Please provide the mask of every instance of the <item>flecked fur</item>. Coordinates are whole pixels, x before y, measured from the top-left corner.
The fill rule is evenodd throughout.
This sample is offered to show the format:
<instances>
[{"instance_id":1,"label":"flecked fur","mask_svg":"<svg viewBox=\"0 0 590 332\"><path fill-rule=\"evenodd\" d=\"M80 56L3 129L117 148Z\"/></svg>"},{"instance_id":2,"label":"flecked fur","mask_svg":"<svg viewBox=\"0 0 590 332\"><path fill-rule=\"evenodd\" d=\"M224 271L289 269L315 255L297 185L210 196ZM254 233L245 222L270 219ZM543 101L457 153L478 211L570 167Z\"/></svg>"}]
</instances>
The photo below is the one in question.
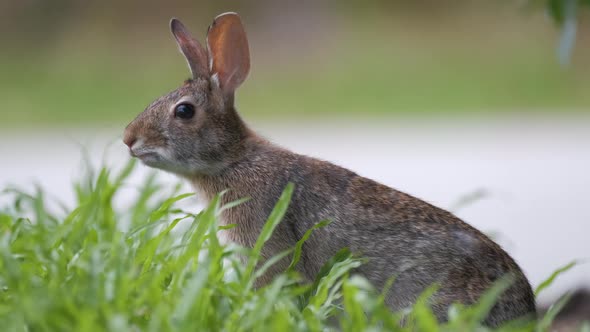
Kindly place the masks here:
<instances>
[{"instance_id":1,"label":"flecked fur","mask_svg":"<svg viewBox=\"0 0 590 332\"><path fill-rule=\"evenodd\" d=\"M453 302L473 304L491 284L506 274L514 276L514 284L500 298L484 322L493 327L511 319L535 316L535 301L529 282L513 259L498 245L486 236L450 213L409 195L358 175L351 171L325 161L294 153L271 143L254 132L242 121L233 104L233 90L223 90L223 78L213 83L210 77L218 73L206 75L200 74L187 81L178 89L155 101L126 128L124 140L146 165L175 173L189 180L203 199L208 202L219 192L230 189L222 198L224 204L247 196L251 198L248 202L225 211L221 218L221 223L238 225L226 233L227 239L247 247L253 246L265 221L287 183L295 183L295 191L287 213L262 252L263 260L291 247L317 222L327 219L333 221L326 227L316 230L304 245L298 269L304 277L312 281L322 265L341 248L347 247L353 252L368 259L357 271L381 288L390 277L395 276L394 288L387 295L386 302L395 311L411 306L422 291L435 282L441 286L434 298L433 307L440 320L445 320L448 307ZM181 98L195 106L196 114L191 120L175 119L173 107ZM202 73L206 67L199 58L191 58L191 54L202 54L208 52L201 49L184 53L193 72ZM285 258L258 281L261 286L286 268L289 261ZM247 49L235 50L222 50L232 54L229 60L240 58ZM240 24L238 16L225 18L235 27ZM201 47L193 39L189 47ZM141 141L142 147L133 146L136 141ZM183 35L176 40L186 40L188 36ZM141 156L146 151L153 154Z\"/></svg>"}]
</instances>

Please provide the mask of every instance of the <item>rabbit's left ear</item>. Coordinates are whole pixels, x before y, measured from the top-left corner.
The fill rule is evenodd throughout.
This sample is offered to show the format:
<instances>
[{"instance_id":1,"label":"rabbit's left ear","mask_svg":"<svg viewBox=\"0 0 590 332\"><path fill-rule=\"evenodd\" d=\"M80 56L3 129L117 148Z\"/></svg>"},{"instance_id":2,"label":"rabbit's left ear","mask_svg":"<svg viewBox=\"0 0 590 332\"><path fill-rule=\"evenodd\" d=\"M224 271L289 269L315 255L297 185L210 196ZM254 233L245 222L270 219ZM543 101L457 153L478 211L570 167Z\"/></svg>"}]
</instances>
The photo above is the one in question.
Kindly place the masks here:
<instances>
[{"instance_id":1,"label":"rabbit's left ear","mask_svg":"<svg viewBox=\"0 0 590 332\"><path fill-rule=\"evenodd\" d=\"M235 13L227 13L217 16L208 30L207 37L207 45L209 60L209 70L212 80L216 78L223 92L226 97L233 97L234 91L241 85L248 75L250 67L250 62L249 49L247 37L239 16Z\"/></svg>"},{"instance_id":2,"label":"rabbit's left ear","mask_svg":"<svg viewBox=\"0 0 590 332\"><path fill-rule=\"evenodd\" d=\"M207 66L207 55L205 50L197 40L192 37L184 25L178 19L174 18L170 22L171 31L174 36L181 51L185 57L191 70L193 78L204 77L208 77L209 73Z\"/></svg>"}]
</instances>

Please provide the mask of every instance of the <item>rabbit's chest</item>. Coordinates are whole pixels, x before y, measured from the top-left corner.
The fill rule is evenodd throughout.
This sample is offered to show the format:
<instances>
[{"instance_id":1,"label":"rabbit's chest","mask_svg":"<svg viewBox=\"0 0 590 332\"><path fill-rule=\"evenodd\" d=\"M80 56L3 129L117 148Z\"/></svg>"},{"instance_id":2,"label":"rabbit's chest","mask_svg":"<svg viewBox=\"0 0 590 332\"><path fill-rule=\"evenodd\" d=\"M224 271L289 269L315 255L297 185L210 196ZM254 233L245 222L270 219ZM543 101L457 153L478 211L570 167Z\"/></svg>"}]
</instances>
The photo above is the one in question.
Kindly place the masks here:
<instances>
[{"instance_id":1,"label":"rabbit's chest","mask_svg":"<svg viewBox=\"0 0 590 332\"><path fill-rule=\"evenodd\" d=\"M258 233L248 225L247 221L239 217L235 212L231 213L228 211L224 211L219 215L218 220L219 226L229 226L229 228L218 230L218 238L222 244L226 244L234 243L247 248L252 248L254 245L258 237Z\"/></svg>"}]
</instances>

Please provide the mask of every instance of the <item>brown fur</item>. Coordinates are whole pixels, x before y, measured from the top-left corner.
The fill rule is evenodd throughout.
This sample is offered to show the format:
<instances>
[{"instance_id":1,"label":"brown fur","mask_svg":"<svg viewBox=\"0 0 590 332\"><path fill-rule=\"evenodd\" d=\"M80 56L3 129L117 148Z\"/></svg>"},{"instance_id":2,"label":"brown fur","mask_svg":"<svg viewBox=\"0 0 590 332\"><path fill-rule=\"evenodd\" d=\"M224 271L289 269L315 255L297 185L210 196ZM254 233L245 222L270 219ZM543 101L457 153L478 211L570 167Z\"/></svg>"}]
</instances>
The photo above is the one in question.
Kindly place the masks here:
<instances>
[{"instance_id":1,"label":"brown fur","mask_svg":"<svg viewBox=\"0 0 590 332\"><path fill-rule=\"evenodd\" d=\"M261 253L265 259L291 247L316 223L327 218L332 221L327 227L316 230L304 246L298 269L304 277L312 281L322 265L341 248L347 247L369 260L357 270L378 287L382 287L388 278L395 276L396 280L385 301L394 311L411 306L421 292L433 283L440 283L440 289L435 296L434 310L440 319L444 321L449 304L456 302L470 304L476 302L482 293L504 274L512 274L516 281L500 299L485 322L494 326L511 319L535 314L534 297L527 279L512 258L488 237L448 212L328 162L297 154L272 144L254 133L241 119L233 105L233 96L236 80L222 75L212 79L218 72L209 71L209 75L198 74L178 89L154 102L126 128L124 141L145 164L181 175L192 183L202 198L208 201L221 191L230 189L222 198L224 204L248 196L250 201L224 212L220 222L238 224L227 233L229 240L252 248L269 214L285 186L291 181L296 186L288 212ZM240 81L246 77L245 55L248 42L240 42L237 50L222 48L209 49L209 57L223 56L213 52L230 52L232 56L225 56L223 72L232 72L232 68L238 68ZM195 116L188 120L174 118L174 106L181 98L195 106ZM206 64L197 63L204 49L184 51L188 45L180 45L193 71L200 73ZM216 18L229 21L214 26L230 26L238 33L231 38L245 38L238 17L230 15ZM260 281L263 285L288 265L286 258L271 269ZM188 38L182 25L182 38L176 38L180 43ZM189 40L189 47L201 47Z\"/></svg>"}]
</instances>

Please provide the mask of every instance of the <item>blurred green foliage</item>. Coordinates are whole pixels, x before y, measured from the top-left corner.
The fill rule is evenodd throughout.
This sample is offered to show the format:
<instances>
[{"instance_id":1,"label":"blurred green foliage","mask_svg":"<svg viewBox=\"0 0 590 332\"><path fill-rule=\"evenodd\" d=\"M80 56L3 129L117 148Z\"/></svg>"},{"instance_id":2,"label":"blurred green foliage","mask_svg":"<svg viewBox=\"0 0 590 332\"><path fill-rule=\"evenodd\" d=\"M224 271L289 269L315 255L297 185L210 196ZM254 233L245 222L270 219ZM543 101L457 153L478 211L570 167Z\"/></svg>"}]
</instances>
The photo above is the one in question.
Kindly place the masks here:
<instances>
[{"instance_id":1,"label":"blurred green foliage","mask_svg":"<svg viewBox=\"0 0 590 332\"><path fill-rule=\"evenodd\" d=\"M324 1L293 5L285 1L242 4L208 2L172 1L166 5L148 2L140 6L135 2L89 2L84 6L66 0L54 2L30 1L4 10L13 15L0 23L5 47L0 55L0 127L95 125L120 129L154 99L180 85L189 73L168 32L167 22L171 16L180 16L201 41L208 24L217 13L230 9L240 11L249 34L253 63L250 77L239 91L237 105L246 118L363 118L379 116L470 116L515 113L587 113L590 108L590 50L585 25L580 30L569 68L560 68L553 53L559 31L536 11L525 11L506 2L461 1L454 3L427 1L422 4L401 2L370 1L361 6L353 1ZM559 23L561 15L555 1L541 2Z\"/></svg>"},{"instance_id":2,"label":"blurred green foliage","mask_svg":"<svg viewBox=\"0 0 590 332\"><path fill-rule=\"evenodd\" d=\"M566 3L570 2L575 4L577 9L579 5L590 6L590 0L542 0L546 5L547 11L552 18L558 25L562 25L566 19ZM532 2L540 2L537 0L532 0Z\"/></svg>"}]
</instances>

